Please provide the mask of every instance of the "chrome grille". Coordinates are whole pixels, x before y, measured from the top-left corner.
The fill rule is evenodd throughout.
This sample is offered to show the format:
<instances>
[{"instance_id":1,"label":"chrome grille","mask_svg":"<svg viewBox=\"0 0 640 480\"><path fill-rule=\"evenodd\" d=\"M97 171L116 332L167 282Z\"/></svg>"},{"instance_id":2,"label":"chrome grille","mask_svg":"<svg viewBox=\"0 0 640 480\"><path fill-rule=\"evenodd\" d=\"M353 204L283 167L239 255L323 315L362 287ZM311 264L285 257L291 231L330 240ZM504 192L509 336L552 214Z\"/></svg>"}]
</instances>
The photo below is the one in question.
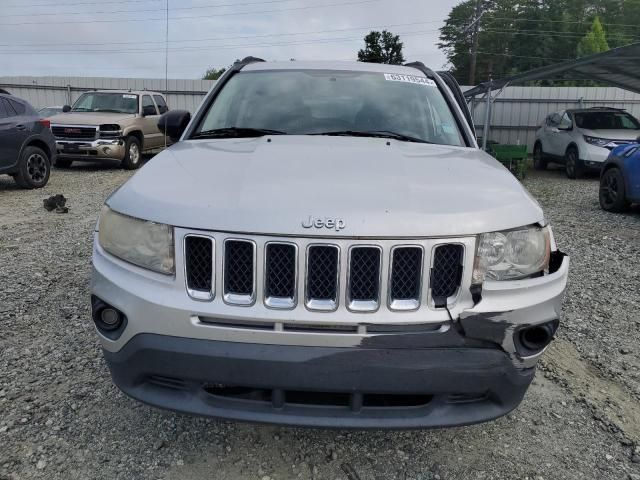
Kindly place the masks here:
<instances>
[{"instance_id":1,"label":"chrome grille","mask_svg":"<svg viewBox=\"0 0 640 480\"><path fill-rule=\"evenodd\" d=\"M255 277L254 273L255 257L255 247L254 242L243 240L226 239L224 246L224 270L223 274L224 282L224 290L225 300L230 303L245 305L253 303L255 296Z\"/></svg>"},{"instance_id":2,"label":"chrome grille","mask_svg":"<svg viewBox=\"0 0 640 480\"><path fill-rule=\"evenodd\" d=\"M308 247L307 258L306 297L308 308L315 310L333 310L337 307L338 295L339 251L336 245L312 245Z\"/></svg>"},{"instance_id":3,"label":"chrome grille","mask_svg":"<svg viewBox=\"0 0 640 480\"><path fill-rule=\"evenodd\" d=\"M463 249L462 245L454 244L439 245L435 250L430 278L430 283L431 295L436 308L444 308L447 304L447 299L455 295L460 285L462 274L462 267Z\"/></svg>"},{"instance_id":4,"label":"chrome grille","mask_svg":"<svg viewBox=\"0 0 640 480\"><path fill-rule=\"evenodd\" d=\"M390 308L397 310L410 310L418 308L420 304L420 300L423 257L423 247L415 246L393 248L392 252L390 285Z\"/></svg>"},{"instance_id":5,"label":"chrome grille","mask_svg":"<svg viewBox=\"0 0 640 480\"><path fill-rule=\"evenodd\" d=\"M229 235L225 233L185 231L183 235L184 263L183 269L185 286L189 296L197 300L212 301L217 290L221 292L221 300L228 304L259 307L273 309L302 309L298 321L316 320L317 313L336 311L358 313L371 313L380 311L409 312L404 318L412 322L418 319L416 315L440 309L448 304L452 306L462 301L469 301L468 290L470 279L463 275L463 269L472 269L471 258L465 261L465 251L472 251L475 245L474 237L458 238L454 240L430 239L414 240L406 244L401 240L383 239L379 240L337 239L322 243L310 238L294 238L266 236ZM211 315L224 313L214 305ZM256 321L266 315L256 311Z\"/></svg>"},{"instance_id":6,"label":"chrome grille","mask_svg":"<svg viewBox=\"0 0 640 480\"><path fill-rule=\"evenodd\" d=\"M295 306L296 292L296 272L297 268L296 255L296 246L292 244L271 242L267 244L265 248L265 302L269 307L280 308L290 308Z\"/></svg>"},{"instance_id":7,"label":"chrome grille","mask_svg":"<svg viewBox=\"0 0 640 480\"><path fill-rule=\"evenodd\" d=\"M66 125L52 125L51 130L53 134L56 138L71 139L95 139L97 134L96 127L64 126Z\"/></svg>"},{"instance_id":8,"label":"chrome grille","mask_svg":"<svg viewBox=\"0 0 640 480\"><path fill-rule=\"evenodd\" d=\"M349 309L357 311L365 311L376 310L379 305L381 262L382 255L380 247L371 246L373 247L364 246L362 247L354 247L350 249L348 287L347 291L349 304Z\"/></svg>"},{"instance_id":9,"label":"chrome grille","mask_svg":"<svg viewBox=\"0 0 640 480\"><path fill-rule=\"evenodd\" d=\"M188 291L190 295L194 298L202 300L207 300L213 297L213 242L211 238L202 236L190 235L185 238L185 273Z\"/></svg>"}]
</instances>

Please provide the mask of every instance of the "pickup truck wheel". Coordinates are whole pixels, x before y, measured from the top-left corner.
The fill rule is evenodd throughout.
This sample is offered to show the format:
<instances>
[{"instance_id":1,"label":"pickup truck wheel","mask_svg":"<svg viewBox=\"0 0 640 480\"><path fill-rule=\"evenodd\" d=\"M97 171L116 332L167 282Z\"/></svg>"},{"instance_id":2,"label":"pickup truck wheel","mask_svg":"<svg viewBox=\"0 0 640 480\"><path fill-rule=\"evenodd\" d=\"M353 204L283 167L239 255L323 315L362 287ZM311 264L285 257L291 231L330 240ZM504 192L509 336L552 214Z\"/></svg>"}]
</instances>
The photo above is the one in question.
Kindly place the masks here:
<instances>
[{"instance_id":1,"label":"pickup truck wheel","mask_svg":"<svg viewBox=\"0 0 640 480\"><path fill-rule=\"evenodd\" d=\"M137 138L133 136L129 136L126 140L125 147L125 156L121 163L122 167L128 170L136 169L140 167L142 155L141 150L140 142Z\"/></svg>"},{"instance_id":2,"label":"pickup truck wheel","mask_svg":"<svg viewBox=\"0 0 640 480\"><path fill-rule=\"evenodd\" d=\"M50 160L46 153L39 148L30 145L23 150L18 166L18 171L14 176L15 182L22 188L28 189L43 188L47 183L50 175L51 167Z\"/></svg>"},{"instance_id":3,"label":"pickup truck wheel","mask_svg":"<svg viewBox=\"0 0 640 480\"><path fill-rule=\"evenodd\" d=\"M570 147L567 151L565 157L565 168L566 174L569 179L574 179L581 178L583 174L583 169L579 159L579 155L577 149L574 147Z\"/></svg>"},{"instance_id":4,"label":"pickup truck wheel","mask_svg":"<svg viewBox=\"0 0 640 480\"><path fill-rule=\"evenodd\" d=\"M626 198L626 194L623 173L617 168L611 168L602 175L600 182L599 197L599 201L602 209L606 211L619 213L624 211L628 208L629 204Z\"/></svg>"},{"instance_id":5,"label":"pickup truck wheel","mask_svg":"<svg viewBox=\"0 0 640 480\"><path fill-rule=\"evenodd\" d=\"M60 158L56 158L54 162L54 166L57 168L69 168L73 162L73 160L69 159Z\"/></svg>"},{"instance_id":6,"label":"pickup truck wheel","mask_svg":"<svg viewBox=\"0 0 640 480\"><path fill-rule=\"evenodd\" d=\"M534 170L546 170L548 163L546 159L540 143L536 143L534 147L533 158L534 156Z\"/></svg>"}]
</instances>

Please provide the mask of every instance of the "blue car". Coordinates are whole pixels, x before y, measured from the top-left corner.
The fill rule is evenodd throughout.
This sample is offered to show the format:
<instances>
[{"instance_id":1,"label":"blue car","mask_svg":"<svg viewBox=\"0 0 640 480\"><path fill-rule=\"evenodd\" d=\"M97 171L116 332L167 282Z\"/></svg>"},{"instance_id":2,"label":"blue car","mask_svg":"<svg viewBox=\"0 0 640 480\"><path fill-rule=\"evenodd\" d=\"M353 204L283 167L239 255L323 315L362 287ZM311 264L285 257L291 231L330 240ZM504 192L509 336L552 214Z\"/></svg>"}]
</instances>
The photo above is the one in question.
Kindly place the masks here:
<instances>
[{"instance_id":1,"label":"blue car","mask_svg":"<svg viewBox=\"0 0 640 480\"><path fill-rule=\"evenodd\" d=\"M602 167L600 182L599 199L602 209L612 212L624 212L631 203L640 203L640 143L618 146L612 151Z\"/></svg>"}]
</instances>

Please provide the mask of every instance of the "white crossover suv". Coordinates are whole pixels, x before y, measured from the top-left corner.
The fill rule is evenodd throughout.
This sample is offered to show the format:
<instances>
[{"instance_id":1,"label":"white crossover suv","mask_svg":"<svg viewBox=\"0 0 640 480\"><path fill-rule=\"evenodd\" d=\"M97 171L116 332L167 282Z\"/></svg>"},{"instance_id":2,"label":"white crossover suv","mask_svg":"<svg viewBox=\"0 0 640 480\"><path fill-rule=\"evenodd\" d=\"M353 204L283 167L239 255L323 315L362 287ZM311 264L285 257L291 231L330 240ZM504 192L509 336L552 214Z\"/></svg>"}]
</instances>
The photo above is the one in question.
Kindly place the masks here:
<instances>
[{"instance_id":1,"label":"white crossover suv","mask_svg":"<svg viewBox=\"0 0 640 480\"><path fill-rule=\"evenodd\" d=\"M550 114L537 131L534 147L534 167L539 170L546 169L548 162L556 162L564 165L567 177L572 179L578 178L589 170L599 172L610 152L618 146L635 142L640 133L640 122L626 111L612 108L591 108L568 110Z\"/></svg>"},{"instance_id":2,"label":"white crossover suv","mask_svg":"<svg viewBox=\"0 0 640 480\"><path fill-rule=\"evenodd\" d=\"M107 199L96 228L93 254L92 315L114 383L131 397L161 408L230 419L310 426L356 428L413 428L469 424L496 418L518 406L533 378L536 364L557 330L570 260L559 250L540 206L507 169L477 147L462 94L450 75L435 73L420 63L397 66L349 62L265 62L249 57L231 68L214 86L193 118L185 111L169 111L158 124L176 143L153 159Z\"/></svg>"}]
</instances>

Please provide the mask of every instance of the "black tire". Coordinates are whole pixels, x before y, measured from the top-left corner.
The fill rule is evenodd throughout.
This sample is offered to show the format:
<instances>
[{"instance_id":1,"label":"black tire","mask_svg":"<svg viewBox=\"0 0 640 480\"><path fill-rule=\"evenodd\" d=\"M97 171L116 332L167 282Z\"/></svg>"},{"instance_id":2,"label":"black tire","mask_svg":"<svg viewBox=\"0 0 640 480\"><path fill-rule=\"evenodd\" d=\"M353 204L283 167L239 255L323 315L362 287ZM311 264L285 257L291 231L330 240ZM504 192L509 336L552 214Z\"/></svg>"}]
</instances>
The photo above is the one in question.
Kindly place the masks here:
<instances>
[{"instance_id":1,"label":"black tire","mask_svg":"<svg viewBox=\"0 0 640 480\"><path fill-rule=\"evenodd\" d=\"M602 209L606 211L618 213L623 212L629 207L629 203L626 198L626 190L623 175L619 168L613 167L604 172L600 179L599 200Z\"/></svg>"},{"instance_id":2,"label":"black tire","mask_svg":"<svg viewBox=\"0 0 640 480\"><path fill-rule=\"evenodd\" d=\"M124 169L131 170L137 169L141 166L142 156L141 146L140 142L137 137L130 136L126 138L125 147L125 156L121 163L121 164Z\"/></svg>"},{"instance_id":3,"label":"black tire","mask_svg":"<svg viewBox=\"0 0 640 480\"><path fill-rule=\"evenodd\" d=\"M68 168L72 165L73 161L72 159L62 158L56 158L54 162L54 167L59 168Z\"/></svg>"},{"instance_id":4,"label":"black tire","mask_svg":"<svg viewBox=\"0 0 640 480\"><path fill-rule=\"evenodd\" d=\"M575 147L569 147L565 155L565 169L567 178L571 179L575 179L583 177L583 167L580 161L578 151Z\"/></svg>"},{"instance_id":5,"label":"black tire","mask_svg":"<svg viewBox=\"0 0 640 480\"><path fill-rule=\"evenodd\" d=\"M51 165L49 157L43 150L34 146L28 146L23 151L18 164L18 171L14 176L14 180L21 188L30 189L42 188L48 183L51 170Z\"/></svg>"},{"instance_id":6,"label":"black tire","mask_svg":"<svg viewBox=\"0 0 640 480\"><path fill-rule=\"evenodd\" d=\"M547 169L548 162L545 156L540 143L536 143L534 147L533 157L534 159L534 169L541 171Z\"/></svg>"}]
</instances>

